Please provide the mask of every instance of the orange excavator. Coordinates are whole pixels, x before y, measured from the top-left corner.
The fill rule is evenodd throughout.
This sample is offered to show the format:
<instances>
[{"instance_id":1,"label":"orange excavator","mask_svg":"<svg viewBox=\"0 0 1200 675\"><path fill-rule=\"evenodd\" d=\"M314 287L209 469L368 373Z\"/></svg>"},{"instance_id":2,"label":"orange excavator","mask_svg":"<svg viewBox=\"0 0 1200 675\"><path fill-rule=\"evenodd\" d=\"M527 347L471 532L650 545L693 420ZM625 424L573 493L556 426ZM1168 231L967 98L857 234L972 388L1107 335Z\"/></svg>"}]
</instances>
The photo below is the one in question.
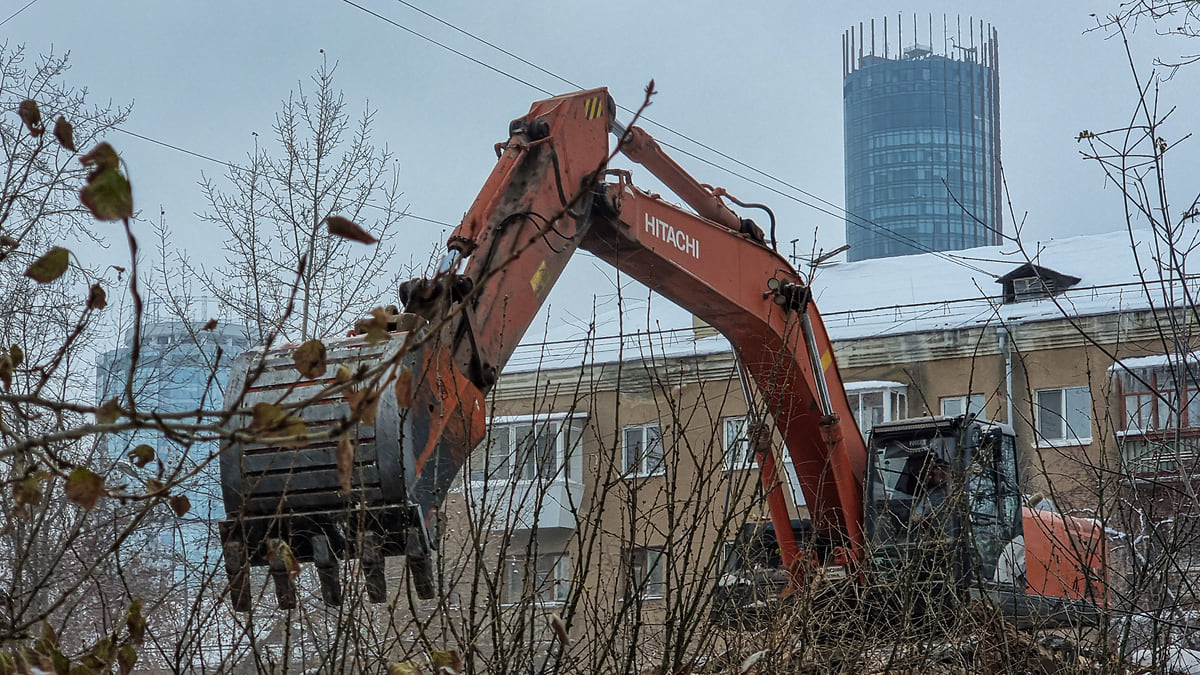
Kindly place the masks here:
<instances>
[{"instance_id":1,"label":"orange excavator","mask_svg":"<svg viewBox=\"0 0 1200 675\"><path fill-rule=\"evenodd\" d=\"M1023 506L1012 428L968 417L912 419L877 427L867 445L855 424L829 338L806 280L775 249L774 217L768 234L727 206L768 209L739 201L690 177L643 129L619 125L607 89L593 89L542 100L509 125L507 141L495 145L499 161L454 233L434 275L401 284L402 313L375 312L373 331L328 345L329 376L297 378L294 345L252 351L239 358L227 388L229 409L248 411L262 402L291 410L305 423L301 439L264 439L262 420L248 414L232 415L231 444L220 456L226 515L219 528L235 607L250 607L249 568L268 565L281 607L295 606L295 563L315 562L326 602L340 604L339 559L359 557L371 600L385 600L384 557L404 554L419 597L434 596L431 525L451 484L486 433L485 397L573 254L581 247L696 315L729 339L749 390L767 411L753 432L770 521L771 562L751 561L717 585L715 607L735 608L793 594L816 576L876 587L912 570L951 598L987 594L1016 614L1073 613L1104 603L1104 533L1094 524ZM634 186L629 172L610 168L610 134L617 138L616 150L655 175L693 210L682 208ZM797 524L780 486L784 479L769 440L774 430L784 441L812 519ZM755 566L772 565L777 587L753 583ZM353 436L354 454L348 458L341 430Z\"/></svg>"}]
</instances>

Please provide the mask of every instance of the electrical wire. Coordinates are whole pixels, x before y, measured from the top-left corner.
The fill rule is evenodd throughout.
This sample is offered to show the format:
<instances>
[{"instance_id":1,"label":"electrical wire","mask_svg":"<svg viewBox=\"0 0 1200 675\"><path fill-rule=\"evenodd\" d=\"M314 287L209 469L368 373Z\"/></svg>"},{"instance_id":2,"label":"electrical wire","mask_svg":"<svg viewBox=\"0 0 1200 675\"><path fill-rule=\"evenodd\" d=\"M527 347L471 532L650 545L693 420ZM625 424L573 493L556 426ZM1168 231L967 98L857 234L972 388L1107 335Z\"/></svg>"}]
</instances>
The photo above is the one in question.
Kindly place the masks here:
<instances>
[{"instance_id":1,"label":"electrical wire","mask_svg":"<svg viewBox=\"0 0 1200 675\"><path fill-rule=\"evenodd\" d=\"M174 144L163 141L117 126L114 130L132 137L197 158L223 166L232 170L243 171L249 171L245 167ZM452 224L406 212L402 216L425 222L445 227L454 228ZM386 212L388 208L364 201L363 206ZM281 181L273 176L263 174L262 178L269 182L281 183Z\"/></svg>"},{"instance_id":2,"label":"electrical wire","mask_svg":"<svg viewBox=\"0 0 1200 675\"><path fill-rule=\"evenodd\" d=\"M815 194L721 151L665 124L643 115L643 120L735 164L829 207L825 208L710 160L673 144L659 140L660 144L676 152L800 204L868 231L875 231L887 237L980 273L988 272L928 247L914 239L864 217L858 216ZM346 4L447 51L546 95L554 95L551 91L432 38L350 0L341 0ZM583 89L580 85L477 35L459 27L405 0L395 1L445 26L540 72L577 89ZM239 165L173 144L140 134L121 127L113 127L117 131L139 139L235 170L247 170ZM406 212L405 217L446 227L454 227L448 223ZM0 27L38 1L31 1L0 23ZM381 210L387 208L366 202L365 206ZM623 106L617 106L632 115L633 110ZM276 179L264 176L269 181Z\"/></svg>"},{"instance_id":3,"label":"electrical wire","mask_svg":"<svg viewBox=\"0 0 1200 675\"><path fill-rule=\"evenodd\" d=\"M824 214L843 220L851 225L867 231L877 232L894 241L907 244L920 252L931 253L949 261L953 260L919 241L860 215L855 214L836 204L770 173L738 159L667 125L643 114L641 119L649 123L737 165L829 207L824 208L744 175L696 154L660 140L660 144L698 161ZM581 85L431 13L405 0L395 1L453 30L569 86L578 90L583 89ZM409 33L461 56L515 81L525 84L542 93L552 95L549 91L508 72L465 54L349 0L341 0ZM965 268L982 273L986 271L955 260ZM634 110L618 104L618 108L633 115Z\"/></svg>"},{"instance_id":4,"label":"electrical wire","mask_svg":"<svg viewBox=\"0 0 1200 675\"><path fill-rule=\"evenodd\" d=\"M361 5L351 0L343 0L341 1L383 21L412 35L451 52L478 65L536 90L548 96L553 96L553 93L535 84L503 70L427 36Z\"/></svg>"},{"instance_id":5,"label":"electrical wire","mask_svg":"<svg viewBox=\"0 0 1200 675\"><path fill-rule=\"evenodd\" d=\"M927 301L923 302L821 312L823 322L828 326L837 324L839 320L858 322L873 313L909 311L917 312L918 316L890 322L894 326L902 326L924 316L932 316L935 310L984 303L990 312L996 305L1004 305L1004 295L981 295L976 297ZM521 349L575 345L590 342L598 343L632 337L665 337L694 333L695 327L682 327L639 330L631 333L592 336L522 343ZM1120 296L1125 289L1141 289L1144 285L1141 280L1127 282L1080 287L1071 287L1065 293L1073 297L1114 295ZM1200 274L1189 274L1183 281L1200 281ZM983 315L979 313L971 316Z\"/></svg>"},{"instance_id":6,"label":"electrical wire","mask_svg":"<svg viewBox=\"0 0 1200 675\"><path fill-rule=\"evenodd\" d=\"M6 24L11 20L17 16L36 3L39 0L30 0L28 3L6 18L2 21L0 21L0 28Z\"/></svg>"}]
</instances>

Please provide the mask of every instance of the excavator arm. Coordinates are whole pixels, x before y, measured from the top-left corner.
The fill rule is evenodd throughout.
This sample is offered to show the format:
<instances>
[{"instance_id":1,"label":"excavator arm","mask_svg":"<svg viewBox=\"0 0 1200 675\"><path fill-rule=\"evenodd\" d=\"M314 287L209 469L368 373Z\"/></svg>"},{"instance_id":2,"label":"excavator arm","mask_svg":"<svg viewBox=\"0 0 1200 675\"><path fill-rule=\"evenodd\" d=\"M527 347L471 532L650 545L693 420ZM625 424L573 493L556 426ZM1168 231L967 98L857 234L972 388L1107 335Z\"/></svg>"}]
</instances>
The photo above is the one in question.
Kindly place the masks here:
<instances>
[{"instance_id":1,"label":"excavator arm","mask_svg":"<svg viewBox=\"0 0 1200 675\"><path fill-rule=\"evenodd\" d=\"M510 124L508 140L496 146L498 161L473 204L451 236L434 275L404 283L399 291L406 312L396 317L390 339L374 344L359 336L330 346L331 369L343 364L366 379L358 394L349 397L334 378L296 381L290 358L294 345L242 356L229 388L235 407L305 401L302 413L309 430L354 426L357 444L352 489L346 492L336 442L314 442L300 449L255 438L249 416L234 416L234 444L220 456L227 515L220 528L236 606L249 607L248 567L270 565L282 607L295 602L289 570L278 551L318 564L326 602L340 602L341 592L333 571L338 558L360 556L372 600L383 600L382 556L407 555L419 595L434 594L428 562L434 517L457 473L485 434L484 398L576 249L582 247L705 320L729 339L791 456L818 534L843 564L861 560L863 553L863 480L867 452L849 409L828 336L804 279L768 245L758 227L730 211L719 192L697 182L667 156L646 132L616 124L613 103L605 89L593 89L543 100ZM772 452L760 452L764 486L786 566L794 568L801 558ZM610 131L619 135L618 149L647 168L696 210L691 212L632 186L627 172L608 170ZM364 395L378 404L375 415L362 415Z\"/></svg>"},{"instance_id":2,"label":"excavator arm","mask_svg":"<svg viewBox=\"0 0 1200 675\"><path fill-rule=\"evenodd\" d=\"M707 322L729 340L785 442L813 519L815 532L856 560L862 557L862 487L866 450L849 408L828 336L806 285L786 260L766 245L750 228L731 229L729 225L703 218L632 186L622 172L618 181L605 184L601 195L605 208L599 208L581 246ZM764 485L786 566L795 560L799 545L791 539L790 521L779 485L774 455L760 452Z\"/></svg>"},{"instance_id":3,"label":"excavator arm","mask_svg":"<svg viewBox=\"0 0 1200 675\"><path fill-rule=\"evenodd\" d=\"M582 247L708 322L730 340L767 402L768 410L786 441L818 531L856 551L862 548L862 482L866 454L841 385L829 339L805 284L785 259L766 245L758 228L729 210L711 188L701 185L670 159L646 132L636 127L626 131L613 122L611 101L604 89L561 96L535 104L528 115L512 122L496 168L458 229L451 236L441 270L449 277L457 265L464 268L452 285L470 286L460 310L438 337L480 391L487 392L577 247ZM432 509L465 460L465 454L483 438L459 439L417 459L422 505ZM627 172L606 172L609 128L625 138L618 148L646 167L706 216L698 215L632 186ZM406 309L436 322L447 308L406 290ZM435 472L423 469L434 456L446 464ZM438 288L437 280L409 282L419 289ZM797 548L784 552L790 563Z\"/></svg>"}]
</instances>

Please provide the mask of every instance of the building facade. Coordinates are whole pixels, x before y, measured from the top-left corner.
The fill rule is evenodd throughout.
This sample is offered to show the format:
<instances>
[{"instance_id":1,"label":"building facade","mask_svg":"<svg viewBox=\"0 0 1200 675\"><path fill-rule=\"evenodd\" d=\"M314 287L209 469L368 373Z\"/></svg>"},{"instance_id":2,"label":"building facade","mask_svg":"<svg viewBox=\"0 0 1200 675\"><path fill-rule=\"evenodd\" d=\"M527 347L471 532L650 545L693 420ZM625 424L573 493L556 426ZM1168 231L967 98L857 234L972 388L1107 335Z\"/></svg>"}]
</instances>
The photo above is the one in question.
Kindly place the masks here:
<instances>
[{"instance_id":1,"label":"building facade","mask_svg":"<svg viewBox=\"0 0 1200 675\"><path fill-rule=\"evenodd\" d=\"M1200 580L1200 514L1186 497L1200 485L1193 474L1200 427L1196 362L1192 337L1198 326L1194 312L1154 294L1127 255L1130 232L1047 242L1034 262L999 248L986 250L974 270L933 255L849 263L822 270L817 296L859 427L918 416L972 414L1011 425L1017 434L1022 490L1035 504L1103 522L1112 537L1112 553L1130 564L1112 565L1109 580L1127 609L1168 585L1180 608L1195 603L1195 593L1181 591ZM458 491L447 500L444 559L458 561L452 579L459 608L494 602L496 617L527 617L543 647L555 644L546 616L560 615L581 644L613 646L614 655L633 640L649 654L691 648L669 629L681 616L698 617L728 561L738 528L766 517L758 475L747 457L745 422L748 410L732 350L710 332L689 327L658 333L651 344L638 345L647 335L616 339L608 348L594 340L583 363L557 359L546 345L536 346L537 359L505 372L493 395L491 436L473 455ZM782 485L798 518L807 513L789 469ZM1153 233L1133 233L1139 247L1150 247ZM588 667L621 668L597 655ZM905 284L876 285L870 280L905 279ZM555 346L577 356L578 345ZM772 451L787 455L777 437Z\"/></svg>"},{"instance_id":2,"label":"building facade","mask_svg":"<svg viewBox=\"0 0 1200 675\"><path fill-rule=\"evenodd\" d=\"M843 67L846 233L849 261L1000 244L1002 231L998 49L996 30L980 21L942 18L935 27L932 15L918 18L913 16L860 24L843 35Z\"/></svg>"},{"instance_id":3,"label":"building facade","mask_svg":"<svg viewBox=\"0 0 1200 675\"><path fill-rule=\"evenodd\" d=\"M188 321L156 318L153 304L141 329L141 349L132 376L132 393L137 409L168 413L220 408L223 404L224 388L233 356L249 347L240 327L220 323L212 330L202 330L206 320ZM165 478L179 481L191 508L183 517L163 524L153 545L159 551L155 559L181 579L199 566L216 568L219 547L213 547L217 522L225 516L220 491L217 442L181 444L149 429L106 436L107 452L119 475L137 480L140 473L133 467L128 453L142 444L150 446L168 474ZM134 335L132 329L125 333L123 344L100 355L96 365L96 401L100 403L115 398L128 405L127 383L129 379Z\"/></svg>"}]
</instances>

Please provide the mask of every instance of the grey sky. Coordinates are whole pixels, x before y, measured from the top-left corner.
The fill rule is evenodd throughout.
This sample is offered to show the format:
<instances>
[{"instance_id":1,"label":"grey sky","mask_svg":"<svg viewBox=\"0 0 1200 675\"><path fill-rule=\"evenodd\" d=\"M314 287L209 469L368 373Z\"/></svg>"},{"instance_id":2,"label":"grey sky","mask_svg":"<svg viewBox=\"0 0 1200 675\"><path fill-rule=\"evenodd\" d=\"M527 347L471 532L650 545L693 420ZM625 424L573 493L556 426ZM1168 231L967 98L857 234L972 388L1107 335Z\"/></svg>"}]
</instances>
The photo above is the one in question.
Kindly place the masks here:
<instances>
[{"instance_id":1,"label":"grey sky","mask_svg":"<svg viewBox=\"0 0 1200 675\"><path fill-rule=\"evenodd\" d=\"M647 81L654 77L659 93L646 115L837 205L843 204L842 160L841 34L849 25L899 11L973 16L997 27L1000 42L1003 159L1015 209L1028 214L1027 237L1039 239L1122 228L1118 191L1105 186L1099 168L1080 159L1076 133L1124 125L1133 111L1134 90L1121 43L1082 31L1094 23L1088 12L1112 10L1113 2L968 2L913 8L887 3L733 2L441 2L414 0L414 4L582 86L608 86L619 103L634 108ZM240 163L253 145L252 131L266 137L279 102L321 62L320 48L339 63L338 82L356 109L366 98L377 109L376 138L390 146L402 163L402 182L412 214L454 224L470 203L495 160L491 145L506 136L507 123L545 95L337 0L261 2L131 0L117 4L39 0L0 29L0 37L38 51L71 51L73 83L88 86L94 99L135 103L128 130L218 158ZM216 234L191 215L204 207L196 183L202 171L220 175L222 167L123 135L111 139L129 165L138 207L154 218L161 204L180 244L200 258L214 255ZM801 252L811 247L815 228L827 249L844 240L843 221L707 165L680 157L699 180L725 186L744 200L771 203L780 219L780 240L799 239ZM557 94L571 87L449 29L395 0L358 0L393 21ZM1199 87L1195 68L1163 86L1163 99L1181 108L1170 131L1181 135L1195 115ZM1172 56L1200 45L1173 45L1144 26L1135 42L1137 61L1148 71L1153 55ZM444 238L444 228L412 219L405 224L417 261ZM1180 199L1197 171L1196 150L1185 146L1176 163ZM650 133L728 166L732 164L648 124ZM4 18L28 2L8 0L0 13ZM634 171L635 182L652 185L644 171ZM780 186L786 195L812 200Z\"/></svg>"}]
</instances>

